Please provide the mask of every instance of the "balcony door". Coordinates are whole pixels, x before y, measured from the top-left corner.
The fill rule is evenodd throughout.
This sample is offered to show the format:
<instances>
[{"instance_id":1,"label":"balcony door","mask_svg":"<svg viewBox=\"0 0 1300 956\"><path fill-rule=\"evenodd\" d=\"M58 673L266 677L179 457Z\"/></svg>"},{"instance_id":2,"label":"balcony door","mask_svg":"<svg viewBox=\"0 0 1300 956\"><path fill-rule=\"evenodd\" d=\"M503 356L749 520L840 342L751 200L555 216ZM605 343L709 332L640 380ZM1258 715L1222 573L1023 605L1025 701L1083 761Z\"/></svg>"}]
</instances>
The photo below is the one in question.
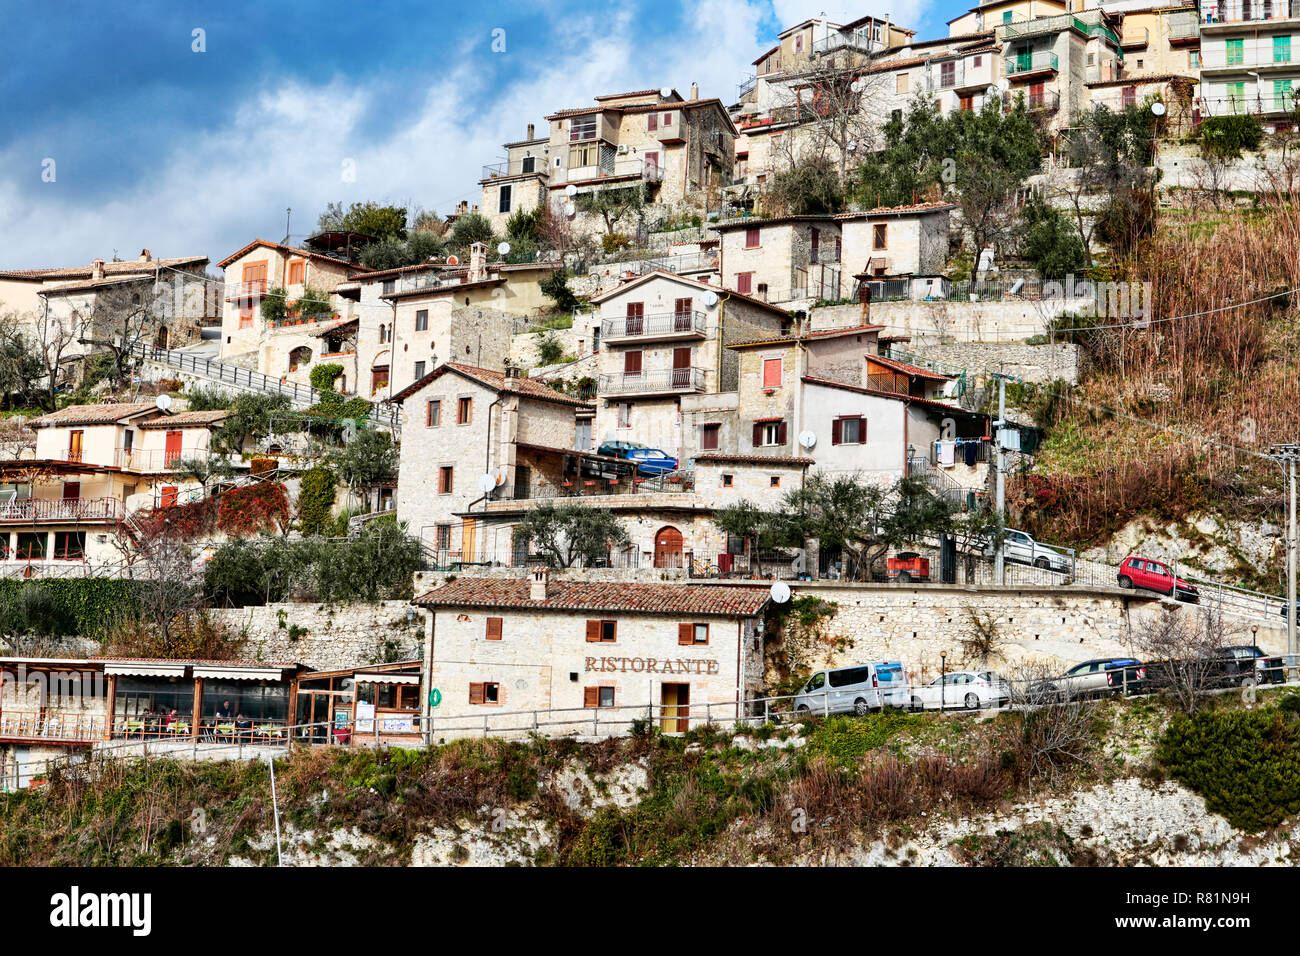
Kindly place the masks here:
<instances>
[{"instance_id":1,"label":"balcony door","mask_svg":"<svg viewBox=\"0 0 1300 956\"><path fill-rule=\"evenodd\" d=\"M170 467L181 458L182 452L182 441L183 433L179 430L167 430L165 438L165 463L166 467Z\"/></svg>"},{"instance_id":2,"label":"balcony door","mask_svg":"<svg viewBox=\"0 0 1300 956\"><path fill-rule=\"evenodd\" d=\"M693 298L679 298L675 300L674 319L674 330L679 332L690 331L691 327Z\"/></svg>"},{"instance_id":3,"label":"balcony door","mask_svg":"<svg viewBox=\"0 0 1300 956\"><path fill-rule=\"evenodd\" d=\"M69 448L68 461L78 462L82 461L84 438L84 431L80 430L72 430L69 434Z\"/></svg>"},{"instance_id":4,"label":"balcony door","mask_svg":"<svg viewBox=\"0 0 1300 956\"><path fill-rule=\"evenodd\" d=\"M80 499L81 495L81 481L67 481L63 483L62 494L63 501L71 501Z\"/></svg>"},{"instance_id":5,"label":"balcony door","mask_svg":"<svg viewBox=\"0 0 1300 956\"><path fill-rule=\"evenodd\" d=\"M675 348L673 352L672 381L672 387L677 388L689 387L691 370L691 347Z\"/></svg>"},{"instance_id":6,"label":"balcony door","mask_svg":"<svg viewBox=\"0 0 1300 956\"><path fill-rule=\"evenodd\" d=\"M626 327L625 331L627 335L642 335L644 327L644 303L640 302L627 304L626 319Z\"/></svg>"}]
</instances>

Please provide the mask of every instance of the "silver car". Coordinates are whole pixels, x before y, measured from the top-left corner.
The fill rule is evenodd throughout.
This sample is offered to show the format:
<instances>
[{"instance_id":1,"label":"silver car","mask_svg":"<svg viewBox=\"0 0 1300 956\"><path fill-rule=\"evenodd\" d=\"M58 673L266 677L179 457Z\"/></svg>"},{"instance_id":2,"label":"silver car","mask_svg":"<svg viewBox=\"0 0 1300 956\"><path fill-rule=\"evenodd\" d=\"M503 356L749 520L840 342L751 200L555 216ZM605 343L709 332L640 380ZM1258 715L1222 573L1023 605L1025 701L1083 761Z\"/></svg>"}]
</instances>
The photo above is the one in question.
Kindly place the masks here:
<instances>
[{"instance_id":1,"label":"silver car","mask_svg":"<svg viewBox=\"0 0 1300 956\"><path fill-rule=\"evenodd\" d=\"M1012 562L1063 573L1069 573L1072 569L1072 563L1069 557L1054 549L1035 541L1028 533L1014 529L1004 529L1003 550L1005 560ZM990 558L996 557L996 549L991 542L985 547L985 555Z\"/></svg>"},{"instance_id":2,"label":"silver car","mask_svg":"<svg viewBox=\"0 0 1300 956\"><path fill-rule=\"evenodd\" d=\"M906 670L900 662L872 662L816 672L795 697L794 709L797 714L829 714L852 713L861 715L887 707L905 708L909 702Z\"/></svg>"}]
</instances>

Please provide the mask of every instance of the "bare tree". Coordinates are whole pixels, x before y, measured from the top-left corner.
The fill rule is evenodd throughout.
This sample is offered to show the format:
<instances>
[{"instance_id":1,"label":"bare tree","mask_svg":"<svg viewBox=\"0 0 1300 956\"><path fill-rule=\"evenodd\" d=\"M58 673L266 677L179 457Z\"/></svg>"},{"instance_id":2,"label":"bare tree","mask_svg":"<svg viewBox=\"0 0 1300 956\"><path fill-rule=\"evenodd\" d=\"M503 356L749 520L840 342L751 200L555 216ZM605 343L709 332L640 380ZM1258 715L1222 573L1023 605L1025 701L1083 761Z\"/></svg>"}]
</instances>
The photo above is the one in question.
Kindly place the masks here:
<instances>
[{"instance_id":1,"label":"bare tree","mask_svg":"<svg viewBox=\"0 0 1300 956\"><path fill-rule=\"evenodd\" d=\"M842 183L846 181L861 156L876 147L879 136L879 117L884 113L878 104L884 99L891 74L869 71L870 58L857 57L851 66L846 59L833 56L813 58L808 69L797 73L789 82L785 103L777 108L778 117L783 111L800 122L794 133L786 137L782 147L787 165L792 166L799 160L824 159L833 162Z\"/></svg>"},{"instance_id":2,"label":"bare tree","mask_svg":"<svg viewBox=\"0 0 1300 956\"><path fill-rule=\"evenodd\" d=\"M71 376L70 366L79 356L71 352L80 337L81 317L75 310L65 316L51 312L46 302L32 321L32 338L35 354L40 365L43 382L43 405L50 411L57 409L57 395Z\"/></svg>"},{"instance_id":3,"label":"bare tree","mask_svg":"<svg viewBox=\"0 0 1300 956\"><path fill-rule=\"evenodd\" d=\"M1069 770L1085 767L1090 762L1091 746L1095 738L1096 702L1078 698L1063 698L1054 681L1057 672L1052 666L1040 662L1025 665L1017 669L1013 677L1014 695L1017 702L1025 706L1020 744L1029 780L1044 778L1050 783Z\"/></svg>"},{"instance_id":4,"label":"bare tree","mask_svg":"<svg viewBox=\"0 0 1300 956\"><path fill-rule=\"evenodd\" d=\"M1222 612L1214 609L1171 606L1161 606L1159 613L1134 630L1131 643L1137 653L1147 659L1147 679L1156 687L1168 694L1181 709L1191 713L1204 703L1206 691L1220 685L1225 663L1219 653L1228 645L1245 639L1242 626L1225 618Z\"/></svg>"}]
</instances>

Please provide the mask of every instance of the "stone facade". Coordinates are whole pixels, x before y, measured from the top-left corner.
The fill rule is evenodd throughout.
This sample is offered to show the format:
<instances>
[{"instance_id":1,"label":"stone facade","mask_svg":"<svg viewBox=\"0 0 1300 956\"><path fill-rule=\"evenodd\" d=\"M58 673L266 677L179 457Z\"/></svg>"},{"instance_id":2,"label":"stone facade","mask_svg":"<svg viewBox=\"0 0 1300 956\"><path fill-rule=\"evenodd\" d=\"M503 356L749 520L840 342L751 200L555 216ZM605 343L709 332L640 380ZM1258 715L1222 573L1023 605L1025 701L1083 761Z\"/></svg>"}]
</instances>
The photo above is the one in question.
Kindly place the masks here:
<instances>
[{"instance_id":1,"label":"stone facade","mask_svg":"<svg viewBox=\"0 0 1300 956\"><path fill-rule=\"evenodd\" d=\"M721 238L720 274L725 287L771 302L801 308L821 298L838 298L841 261L841 229L831 216L795 216L775 219L748 218L719 223L714 227Z\"/></svg>"},{"instance_id":2,"label":"stone facade","mask_svg":"<svg viewBox=\"0 0 1300 956\"><path fill-rule=\"evenodd\" d=\"M1078 345L1073 343L1030 345L1007 343L950 343L926 345L925 350L926 357L948 365L967 369L973 373L996 371L1030 382L1046 384L1060 380L1073 384L1078 382L1082 355Z\"/></svg>"},{"instance_id":3,"label":"stone facade","mask_svg":"<svg viewBox=\"0 0 1300 956\"><path fill-rule=\"evenodd\" d=\"M874 209L842 214L836 217L842 232L843 251L841 280L838 298L852 298L857 286L856 275L865 274L881 277L940 275L945 271L949 244L949 204L934 203L908 207Z\"/></svg>"}]
</instances>

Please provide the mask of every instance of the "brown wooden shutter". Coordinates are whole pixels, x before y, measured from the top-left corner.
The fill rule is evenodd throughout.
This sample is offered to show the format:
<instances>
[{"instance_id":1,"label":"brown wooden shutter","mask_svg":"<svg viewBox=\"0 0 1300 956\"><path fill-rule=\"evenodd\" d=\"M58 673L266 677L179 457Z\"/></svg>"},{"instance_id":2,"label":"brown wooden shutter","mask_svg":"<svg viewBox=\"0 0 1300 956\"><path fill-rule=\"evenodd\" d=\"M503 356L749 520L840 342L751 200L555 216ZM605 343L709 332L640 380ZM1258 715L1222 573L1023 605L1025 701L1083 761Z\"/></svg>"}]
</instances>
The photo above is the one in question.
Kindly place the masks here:
<instances>
[{"instance_id":1,"label":"brown wooden shutter","mask_svg":"<svg viewBox=\"0 0 1300 956\"><path fill-rule=\"evenodd\" d=\"M501 640L503 619L499 617L488 617L486 623L486 640Z\"/></svg>"},{"instance_id":2,"label":"brown wooden shutter","mask_svg":"<svg viewBox=\"0 0 1300 956\"><path fill-rule=\"evenodd\" d=\"M630 351L625 353L625 374L639 374L642 370L642 351Z\"/></svg>"},{"instance_id":3,"label":"brown wooden shutter","mask_svg":"<svg viewBox=\"0 0 1300 956\"><path fill-rule=\"evenodd\" d=\"M481 683L471 683L469 686L469 704L482 704L484 701L484 685Z\"/></svg>"},{"instance_id":4,"label":"brown wooden shutter","mask_svg":"<svg viewBox=\"0 0 1300 956\"><path fill-rule=\"evenodd\" d=\"M689 623L679 623L679 630L678 641L679 645L689 645L694 643L694 625Z\"/></svg>"},{"instance_id":5,"label":"brown wooden shutter","mask_svg":"<svg viewBox=\"0 0 1300 956\"><path fill-rule=\"evenodd\" d=\"M763 424L756 422L753 426L752 443L755 448L762 446L763 430Z\"/></svg>"},{"instance_id":6,"label":"brown wooden shutter","mask_svg":"<svg viewBox=\"0 0 1300 956\"><path fill-rule=\"evenodd\" d=\"M832 423L832 445L839 445L842 441L842 420L837 418Z\"/></svg>"},{"instance_id":7,"label":"brown wooden shutter","mask_svg":"<svg viewBox=\"0 0 1300 956\"><path fill-rule=\"evenodd\" d=\"M867 432L866 434L867 423L865 417L859 415L858 420L858 439L861 444L865 444L867 440Z\"/></svg>"},{"instance_id":8,"label":"brown wooden shutter","mask_svg":"<svg viewBox=\"0 0 1300 956\"><path fill-rule=\"evenodd\" d=\"M599 642L601 637L601 622L598 620L588 620L586 623L586 642Z\"/></svg>"},{"instance_id":9,"label":"brown wooden shutter","mask_svg":"<svg viewBox=\"0 0 1300 956\"><path fill-rule=\"evenodd\" d=\"M783 446L787 444L787 424L785 421L781 421L778 425L777 444Z\"/></svg>"},{"instance_id":10,"label":"brown wooden shutter","mask_svg":"<svg viewBox=\"0 0 1300 956\"><path fill-rule=\"evenodd\" d=\"M590 708L598 707L599 703L599 691L597 687L584 687L584 702L583 707Z\"/></svg>"}]
</instances>

